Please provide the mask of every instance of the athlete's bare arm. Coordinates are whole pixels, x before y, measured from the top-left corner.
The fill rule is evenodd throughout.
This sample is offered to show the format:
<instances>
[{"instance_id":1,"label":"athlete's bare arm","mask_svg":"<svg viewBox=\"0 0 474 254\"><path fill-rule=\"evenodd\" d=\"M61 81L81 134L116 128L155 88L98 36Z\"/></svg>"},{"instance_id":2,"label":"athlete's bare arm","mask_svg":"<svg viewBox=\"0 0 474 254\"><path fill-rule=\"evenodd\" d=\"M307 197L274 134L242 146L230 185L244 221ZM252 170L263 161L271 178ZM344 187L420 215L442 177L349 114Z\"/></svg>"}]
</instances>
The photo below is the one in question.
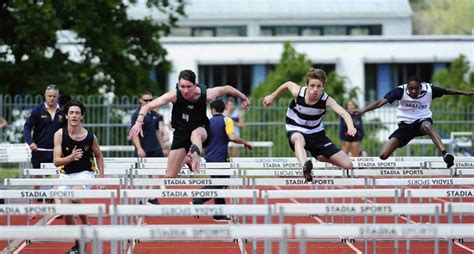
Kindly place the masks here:
<instances>
[{"instance_id":1,"label":"athlete's bare arm","mask_svg":"<svg viewBox=\"0 0 474 254\"><path fill-rule=\"evenodd\" d=\"M279 87L272 93L271 94L264 97L263 102L263 106L267 107L268 106L272 104L274 100L278 98L278 96L288 90L292 95L293 99L294 98L298 95L298 93L301 88L302 87L292 81L288 81L283 84Z\"/></svg>"},{"instance_id":2,"label":"athlete's bare arm","mask_svg":"<svg viewBox=\"0 0 474 254\"><path fill-rule=\"evenodd\" d=\"M177 94L176 90L172 90L155 99L149 103L143 106L140 110L136 121L134 125L131 129L129 133L129 137L132 138L136 137L140 134L142 137L143 135L142 127L145 116L152 110L152 109L157 108L170 102L174 103L176 100Z\"/></svg>"},{"instance_id":3,"label":"athlete's bare arm","mask_svg":"<svg viewBox=\"0 0 474 254\"><path fill-rule=\"evenodd\" d=\"M250 102L248 98L243 93L231 86L227 85L225 86L219 86L207 89L207 102L209 102L213 100L218 97L225 95L230 95L235 96L241 99L242 100L241 107L242 109L247 110L248 110L250 106Z\"/></svg>"},{"instance_id":4,"label":"athlete's bare arm","mask_svg":"<svg viewBox=\"0 0 474 254\"><path fill-rule=\"evenodd\" d=\"M331 97L329 97L326 102L326 106L330 107L330 108L343 118L347 126L347 134L351 136L354 136L357 132L357 131L353 124L352 118L348 112L342 107Z\"/></svg>"},{"instance_id":5,"label":"athlete's bare arm","mask_svg":"<svg viewBox=\"0 0 474 254\"><path fill-rule=\"evenodd\" d=\"M376 101L370 104L361 110L354 112L357 114L363 115L365 113L372 110L379 108L383 106L389 102L386 98L383 98L383 99Z\"/></svg>"},{"instance_id":6,"label":"athlete's bare arm","mask_svg":"<svg viewBox=\"0 0 474 254\"><path fill-rule=\"evenodd\" d=\"M94 134L94 138L92 146L92 150L94 154L99 172L99 177L103 178L104 176L104 158L100 148L99 143L96 136Z\"/></svg>"}]
</instances>

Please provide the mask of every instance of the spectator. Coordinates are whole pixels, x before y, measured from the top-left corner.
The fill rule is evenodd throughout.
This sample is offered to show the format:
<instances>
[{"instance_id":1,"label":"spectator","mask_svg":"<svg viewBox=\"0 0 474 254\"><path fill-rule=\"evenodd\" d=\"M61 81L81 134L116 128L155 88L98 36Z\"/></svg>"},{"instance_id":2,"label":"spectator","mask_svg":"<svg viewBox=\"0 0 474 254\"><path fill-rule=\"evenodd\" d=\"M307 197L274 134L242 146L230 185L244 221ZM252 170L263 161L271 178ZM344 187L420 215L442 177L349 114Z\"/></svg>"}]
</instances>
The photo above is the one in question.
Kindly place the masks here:
<instances>
[{"instance_id":1,"label":"spectator","mask_svg":"<svg viewBox=\"0 0 474 254\"><path fill-rule=\"evenodd\" d=\"M347 126L343 118L340 118L340 138L342 141L342 149L345 153L354 157L358 157L362 156L362 149L361 142L364 136L364 131L362 119L362 116L354 113L357 109L357 106L353 100L354 99L349 99L346 105L346 109L351 116L354 126L357 131L356 135L352 136L347 134Z\"/></svg>"}]
</instances>

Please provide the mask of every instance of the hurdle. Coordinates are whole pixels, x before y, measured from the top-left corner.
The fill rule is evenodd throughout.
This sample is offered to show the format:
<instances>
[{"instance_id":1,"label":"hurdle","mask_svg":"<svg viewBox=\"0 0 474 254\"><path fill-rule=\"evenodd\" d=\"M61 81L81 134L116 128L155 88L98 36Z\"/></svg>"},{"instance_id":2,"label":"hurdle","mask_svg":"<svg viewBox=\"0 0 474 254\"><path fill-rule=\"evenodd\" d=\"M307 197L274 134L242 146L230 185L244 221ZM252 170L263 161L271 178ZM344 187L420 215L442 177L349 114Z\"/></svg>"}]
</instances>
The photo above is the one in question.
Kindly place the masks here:
<instances>
[{"instance_id":1,"label":"hurdle","mask_svg":"<svg viewBox=\"0 0 474 254\"><path fill-rule=\"evenodd\" d=\"M347 178L342 179L340 178L314 178L312 182L308 182L303 178L252 178L250 182L253 187L258 186L273 186L277 185L280 186L362 186L366 186L371 184L372 179L355 178L351 179Z\"/></svg>"},{"instance_id":2,"label":"hurdle","mask_svg":"<svg viewBox=\"0 0 474 254\"><path fill-rule=\"evenodd\" d=\"M425 241L434 239L434 252L439 254L439 246L440 238L446 238L449 245L451 238L466 238L470 239L474 238L474 231L465 229L474 227L474 224L385 224L351 224L347 225L327 224L294 224L295 237L299 238L300 244L300 253L306 249L305 244L306 239L311 238L323 239L340 237L352 239L364 239L366 243L369 238L375 241L394 241L395 254L399 252L398 243L398 239L405 239L407 242L406 249L406 253L410 253L410 247L409 242L416 239ZM448 248L449 253L453 252L451 244ZM366 244L364 253L368 253L368 248Z\"/></svg>"},{"instance_id":3,"label":"hurdle","mask_svg":"<svg viewBox=\"0 0 474 254\"><path fill-rule=\"evenodd\" d=\"M8 190L10 186L51 186L74 185L93 185L102 186L111 185L124 186L125 182L123 178L104 178L82 179L57 179L59 178L46 179L12 178L4 179L4 184Z\"/></svg>"},{"instance_id":4,"label":"hurdle","mask_svg":"<svg viewBox=\"0 0 474 254\"><path fill-rule=\"evenodd\" d=\"M474 185L474 178L415 178L393 179L378 179L373 179L373 185L376 186L428 186L461 185Z\"/></svg>"},{"instance_id":5,"label":"hurdle","mask_svg":"<svg viewBox=\"0 0 474 254\"><path fill-rule=\"evenodd\" d=\"M198 172L194 172L186 168L187 169L181 169L178 175L185 175L208 176L238 176L238 170L234 169L202 169ZM166 175L167 170L164 168L160 169L134 169L133 171L133 175L134 177L139 176L162 176Z\"/></svg>"},{"instance_id":6,"label":"hurdle","mask_svg":"<svg viewBox=\"0 0 474 254\"><path fill-rule=\"evenodd\" d=\"M11 226L11 216L15 215L25 215L27 225L30 225L30 220L29 216L34 215L59 215L57 214L66 215L92 215L100 217L99 218L98 222L101 226L103 223L103 219L106 214L106 205L102 204L36 204L8 204L4 205L0 205L0 215L4 215L7 216L7 226Z\"/></svg>"},{"instance_id":7,"label":"hurdle","mask_svg":"<svg viewBox=\"0 0 474 254\"><path fill-rule=\"evenodd\" d=\"M353 169L349 170L351 176L355 177L374 176L394 177L415 176L453 176L456 174L456 170L451 168L452 169Z\"/></svg>"},{"instance_id":8,"label":"hurdle","mask_svg":"<svg viewBox=\"0 0 474 254\"><path fill-rule=\"evenodd\" d=\"M474 169L458 169L457 172L459 176L470 176L474 175Z\"/></svg>"},{"instance_id":9,"label":"hurdle","mask_svg":"<svg viewBox=\"0 0 474 254\"><path fill-rule=\"evenodd\" d=\"M246 186L247 182L242 178L161 178L157 179L157 178L152 179L148 178L136 178L131 181L131 185L136 187L137 186L200 186L204 185L213 186Z\"/></svg>"},{"instance_id":10,"label":"hurdle","mask_svg":"<svg viewBox=\"0 0 474 254\"><path fill-rule=\"evenodd\" d=\"M458 169L473 169L474 167L474 161L457 161L457 158L456 158L454 163L453 168ZM446 163L442 162L428 162L426 167L429 168L446 168Z\"/></svg>"},{"instance_id":11,"label":"hurdle","mask_svg":"<svg viewBox=\"0 0 474 254\"><path fill-rule=\"evenodd\" d=\"M114 198L117 197L117 190L68 190L64 191L56 190L29 190L0 190L0 198L4 198L7 203L11 199L29 200L41 198L45 199L66 198L84 198L88 199L105 198L110 198L112 205L114 202Z\"/></svg>"},{"instance_id":12,"label":"hurdle","mask_svg":"<svg viewBox=\"0 0 474 254\"><path fill-rule=\"evenodd\" d=\"M468 198L473 197L474 189L461 189L456 189L405 189L404 192L404 196L407 197L419 197L423 198L428 197L434 197L455 198Z\"/></svg>"},{"instance_id":13,"label":"hurdle","mask_svg":"<svg viewBox=\"0 0 474 254\"><path fill-rule=\"evenodd\" d=\"M269 176L290 177L303 177L303 173L301 169L297 170L273 169L252 169L250 170L244 170L241 172L242 176L248 177L263 176ZM345 176L345 171L343 170L313 170L312 175L316 177L323 177L321 176L330 177L341 177Z\"/></svg>"},{"instance_id":14,"label":"hurdle","mask_svg":"<svg viewBox=\"0 0 474 254\"><path fill-rule=\"evenodd\" d=\"M292 233L292 225L228 225L169 225L151 226L147 225L133 226L49 226L18 226L0 227L0 239L4 240L23 239L46 240L68 240L79 239L83 247L86 241L92 241L93 253L97 253L102 252L102 247L103 241L123 240L126 239L135 240L135 239L152 241L161 240L165 240L209 241L213 241L239 239L253 238L258 239L280 240L281 247L287 251L287 244L288 238Z\"/></svg>"}]
</instances>

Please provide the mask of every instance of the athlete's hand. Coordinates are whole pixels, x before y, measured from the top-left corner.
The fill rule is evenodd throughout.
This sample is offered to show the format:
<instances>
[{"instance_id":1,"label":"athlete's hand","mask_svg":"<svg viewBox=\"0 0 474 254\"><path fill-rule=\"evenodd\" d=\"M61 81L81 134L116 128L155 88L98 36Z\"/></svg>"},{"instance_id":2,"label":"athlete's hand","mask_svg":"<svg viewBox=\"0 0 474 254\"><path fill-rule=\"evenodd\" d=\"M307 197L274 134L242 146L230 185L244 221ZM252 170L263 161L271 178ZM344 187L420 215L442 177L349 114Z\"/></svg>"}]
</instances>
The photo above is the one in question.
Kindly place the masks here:
<instances>
[{"instance_id":1,"label":"athlete's hand","mask_svg":"<svg viewBox=\"0 0 474 254\"><path fill-rule=\"evenodd\" d=\"M133 125L129 133L129 137L133 139L134 138L138 136L139 133L142 138L143 136L142 123L138 121Z\"/></svg>"},{"instance_id":2,"label":"athlete's hand","mask_svg":"<svg viewBox=\"0 0 474 254\"><path fill-rule=\"evenodd\" d=\"M241 108L245 110L249 110L250 104L250 102L248 98L246 98L243 102L242 100L241 107Z\"/></svg>"},{"instance_id":3,"label":"athlete's hand","mask_svg":"<svg viewBox=\"0 0 474 254\"><path fill-rule=\"evenodd\" d=\"M357 132L357 129L355 128L348 128L347 134L350 136L355 136Z\"/></svg>"},{"instance_id":4,"label":"athlete's hand","mask_svg":"<svg viewBox=\"0 0 474 254\"><path fill-rule=\"evenodd\" d=\"M266 107L270 106L273 102L274 98L270 95L266 96L265 96L262 102L264 107Z\"/></svg>"},{"instance_id":5,"label":"athlete's hand","mask_svg":"<svg viewBox=\"0 0 474 254\"><path fill-rule=\"evenodd\" d=\"M252 150L252 145L250 143L247 143L243 144L245 149Z\"/></svg>"},{"instance_id":6,"label":"athlete's hand","mask_svg":"<svg viewBox=\"0 0 474 254\"><path fill-rule=\"evenodd\" d=\"M474 96L474 89L469 90L471 91L467 91L466 95L469 96Z\"/></svg>"},{"instance_id":7,"label":"athlete's hand","mask_svg":"<svg viewBox=\"0 0 474 254\"><path fill-rule=\"evenodd\" d=\"M72 151L71 155L70 155L73 161L77 161L81 159L83 155L83 151L82 149L78 149L75 145Z\"/></svg>"},{"instance_id":8,"label":"athlete's hand","mask_svg":"<svg viewBox=\"0 0 474 254\"><path fill-rule=\"evenodd\" d=\"M146 157L146 153L143 148L138 148L137 151L137 156L141 158Z\"/></svg>"},{"instance_id":9,"label":"athlete's hand","mask_svg":"<svg viewBox=\"0 0 474 254\"><path fill-rule=\"evenodd\" d=\"M32 152L36 152L38 148L36 144L34 143L30 144L29 146Z\"/></svg>"}]
</instances>

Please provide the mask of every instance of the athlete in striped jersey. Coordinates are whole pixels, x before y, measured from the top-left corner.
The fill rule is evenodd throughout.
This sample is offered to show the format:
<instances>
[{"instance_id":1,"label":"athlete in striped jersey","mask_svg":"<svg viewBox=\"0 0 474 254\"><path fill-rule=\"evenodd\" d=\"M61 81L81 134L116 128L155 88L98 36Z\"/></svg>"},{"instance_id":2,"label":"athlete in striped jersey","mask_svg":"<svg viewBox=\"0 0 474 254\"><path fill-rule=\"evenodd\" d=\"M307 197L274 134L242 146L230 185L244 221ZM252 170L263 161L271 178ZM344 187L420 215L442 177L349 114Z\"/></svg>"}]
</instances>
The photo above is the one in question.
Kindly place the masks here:
<instances>
[{"instance_id":1,"label":"athlete in striped jersey","mask_svg":"<svg viewBox=\"0 0 474 254\"><path fill-rule=\"evenodd\" d=\"M367 106L358 113L362 115L366 112L379 108L388 103L392 103L396 100L400 101L397 114L398 126L400 127L390 135L389 140L382 149L379 156L383 160L387 159L397 148L402 147L409 143L412 139L418 136L429 135L435 145L442 154L444 160L449 168L454 165L454 156L447 152L443 144L439 135L433 127L432 113L430 110L431 101L436 98L446 95L459 95L474 96L474 89L467 91L461 91L453 89L446 89L434 86L428 83L422 82L420 78L414 75L409 77L407 84L401 85L387 93L384 98L373 103Z\"/></svg>"},{"instance_id":2,"label":"athlete in striped jersey","mask_svg":"<svg viewBox=\"0 0 474 254\"><path fill-rule=\"evenodd\" d=\"M263 103L265 107L270 106L278 96L287 90L292 94L293 98L287 110L285 126L290 146L294 152L303 170L304 176L308 182L312 182L312 176L311 171L313 167L311 160L307 158L305 148L313 156L320 161L328 162L344 169L351 169L353 166L351 161L347 155L332 143L330 139L326 136L323 124L322 119L326 111L326 106L332 109L343 118L348 127L347 135L354 136L357 131L354 127L350 114L332 98L324 92L326 74L323 70L311 68L306 75L306 86L302 87L293 82L289 81L283 84L272 93L264 98Z\"/></svg>"}]
</instances>

